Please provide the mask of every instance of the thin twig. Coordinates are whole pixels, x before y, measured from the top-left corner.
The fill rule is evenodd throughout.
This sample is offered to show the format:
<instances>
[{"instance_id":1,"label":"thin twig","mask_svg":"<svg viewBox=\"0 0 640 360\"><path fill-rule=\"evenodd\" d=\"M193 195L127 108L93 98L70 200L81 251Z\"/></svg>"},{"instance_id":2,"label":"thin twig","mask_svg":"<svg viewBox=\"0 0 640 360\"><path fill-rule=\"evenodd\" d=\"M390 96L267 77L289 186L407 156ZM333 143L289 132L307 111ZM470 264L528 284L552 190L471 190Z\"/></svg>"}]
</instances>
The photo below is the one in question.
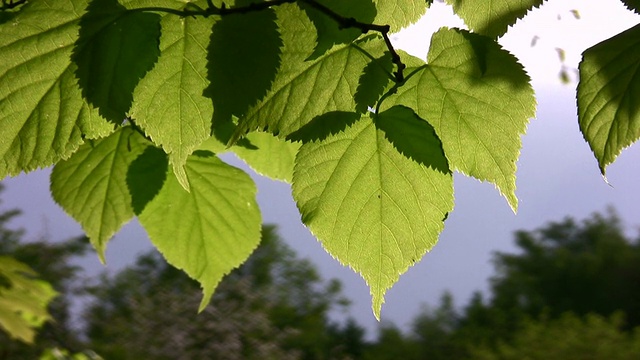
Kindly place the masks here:
<instances>
[{"instance_id":1,"label":"thin twig","mask_svg":"<svg viewBox=\"0 0 640 360\"><path fill-rule=\"evenodd\" d=\"M371 24L360 22L353 18L347 18L335 12L329 8L319 3L315 0L299 0L300 2L305 3L314 8L320 11L326 15L330 17L339 24L341 28L355 28L360 29L362 33L366 33L369 31L377 31L383 33L389 31L389 25L381 25Z\"/></svg>"},{"instance_id":2,"label":"thin twig","mask_svg":"<svg viewBox=\"0 0 640 360\"><path fill-rule=\"evenodd\" d=\"M190 3L190 7L195 8L195 10L187 8L181 10L161 7L147 7L130 9L130 11L145 12L163 12L185 17L191 17L200 16L207 17L213 15L221 16L235 14L244 14L252 12L265 10L271 7L278 6L283 4L296 2L298 0L274 0L258 3L252 3L246 6L240 6L226 7L225 2L219 7L215 6L211 1L207 1L208 7L205 9L200 8L196 5Z\"/></svg>"},{"instance_id":3,"label":"thin twig","mask_svg":"<svg viewBox=\"0 0 640 360\"><path fill-rule=\"evenodd\" d=\"M239 6L227 7L224 3L218 8L211 0L207 0L208 7L203 9L191 4L190 7L196 10L185 8L181 10L158 7L134 8L130 11L141 11L164 12L174 14L183 17L189 17L202 16L207 17L213 15L221 16L233 14L243 14L258 11L285 4L298 2L306 4L329 17L337 23L341 29L352 28L358 29L364 34L370 31L375 31L381 33L387 47L392 56L392 60L398 70L393 73L395 83L402 84L405 80L403 71L406 67L393 46L389 38L390 26L386 25L373 24L361 22L351 17L345 17L339 14L315 0L278 0L266 1L258 3L252 3L246 6Z\"/></svg>"},{"instance_id":4,"label":"thin twig","mask_svg":"<svg viewBox=\"0 0 640 360\"><path fill-rule=\"evenodd\" d=\"M402 61L399 55L395 50L388 36L388 31L386 32L381 32L388 49L392 56L392 62L397 66L397 70L394 74L397 83L401 84L405 81L403 72L406 66Z\"/></svg>"},{"instance_id":5,"label":"thin twig","mask_svg":"<svg viewBox=\"0 0 640 360\"><path fill-rule=\"evenodd\" d=\"M364 34L370 31L376 31L382 34L387 47L392 56L392 60L398 69L394 73L395 81L398 83L404 83L404 78L403 71L406 67L402 62L400 57L393 46L388 36L390 29L390 25L383 25L364 23L352 18L347 18L335 12L329 8L319 3L315 0L299 0L300 2L305 3L323 13L331 18L339 24L340 28L357 28Z\"/></svg>"}]
</instances>

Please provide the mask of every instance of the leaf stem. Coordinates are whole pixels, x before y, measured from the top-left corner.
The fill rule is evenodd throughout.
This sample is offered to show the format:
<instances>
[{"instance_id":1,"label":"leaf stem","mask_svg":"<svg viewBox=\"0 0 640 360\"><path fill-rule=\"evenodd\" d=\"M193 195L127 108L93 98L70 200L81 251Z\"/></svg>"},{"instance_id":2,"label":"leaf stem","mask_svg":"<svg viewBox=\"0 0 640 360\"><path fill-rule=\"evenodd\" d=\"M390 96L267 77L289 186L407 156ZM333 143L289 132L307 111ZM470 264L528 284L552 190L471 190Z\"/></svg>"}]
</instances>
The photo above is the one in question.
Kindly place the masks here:
<instances>
[{"instance_id":1,"label":"leaf stem","mask_svg":"<svg viewBox=\"0 0 640 360\"><path fill-rule=\"evenodd\" d=\"M352 46L359 51L365 56L369 58L372 62L376 62L378 60L372 56L372 55L357 44L355 42L350 45ZM380 68L392 81L396 81L395 77L395 73L393 74L382 66L380 66Z\"/></svg>"},{"instance_id":2,"label":"leaf stem","mask_svg":"<svg viewBox=\"0 0 640 360\"><path fill-rule=\"evenodd\" d=\"M396 94L398 89L404 83L397 83L385 93L381 96L376 105L375 112L378 115L382 102L390 96ZM413 71L406 76L405 81L409 79L413 76L419 71L425 68L426 66L427 65L423 65L417 68L413 68Z\"/></svg>"}]
</instances>

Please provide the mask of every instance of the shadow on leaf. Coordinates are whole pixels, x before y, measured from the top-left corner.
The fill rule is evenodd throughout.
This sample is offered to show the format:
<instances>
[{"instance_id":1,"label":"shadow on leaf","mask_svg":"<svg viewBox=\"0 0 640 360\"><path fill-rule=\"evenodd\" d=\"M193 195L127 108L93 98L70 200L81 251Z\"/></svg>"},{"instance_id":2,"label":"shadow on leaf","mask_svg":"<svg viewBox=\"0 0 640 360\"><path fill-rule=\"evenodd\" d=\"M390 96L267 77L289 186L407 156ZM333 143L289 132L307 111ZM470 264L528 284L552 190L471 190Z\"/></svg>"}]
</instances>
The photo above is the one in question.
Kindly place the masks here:
<instances>
[{"instance_id":1,"label":"shadow on leaf","mask_svg":"<svg viewBox=\"0 0 640 360\"><path fill-rule=\"evenodd\" d=\"M477 67L475 76L470 76L469 81L482 85L488 80L492 82L498 80L502 82L507 83L514 89L520 89L524 87L529 87L529 78L516 57L503 48L494 40L486 36L468 32L469 31L456 29L455 31L461 35L467 42L470 47L473 54L474 65ZM451 48L452 55L455 54Z\"/></svg>"},{"instance_id":2,"label":"shadow on leaf","mask_svg":"<svg viewBox=\"0 0 640 360\"><path fill-rule=\"evenodd\" d=\"M451 173L447 159L445 156L442 144L433 127L426 121L417 116L411 109L403 106L395 106L374 116L376 127L384 132L386 137L401 154L421 164L446 174Z\"/></svg>"},{"instance_id":3,"label":"shadow on leaf","mask_svg":"<svg viewBox=\"0 0 640 360\"><path fill-rule=\"evenodd\" d=\"M138 215L143 211L146 206L160 191L166 179L168 168L168 158L164 151L159 148L152 146L148 146L143 153L132 162L127 172L126 182L132 197L132 205L134 213Z\"/></svg>"},{"instance_id":4,"label":"shadow on leaf","mask_svg":"<svg viewBox=\"0 0 640 360\"><path fill-rule=\"evenodd\" d=\"M206 158L215 157L215 154L212 152L208 150L197 150L192 153L192 156L194 156L202 158Z\"/></svg>"},{"instance_id":5,"label":"shadow on leaf","mask_svg":"<svg viewBox=\"0 0 640 360\"><path fill-rule=\"evenodd\" d=\"M317 116L298 130L290 134L286 138L286 140L293 141L299 141L304 143L323 140L330 136L338 133L354 123L360 118L360 114L352 112L334 111Z\"/></svg>"},{"instance_id":6,"label":"shadow on leaf","mask_svg":"<svg viewBox=\"0 0 640 360\"><path fill-rule=\"evenodd\" d=\"M393 63L391 54L385 51L384 55L378 58L374 61L369 62L364 69L360 77L358 86L354 98L356 105L356 111L363 113L367 112L369 107L373 107L380 97L391 80L389 76L393 70Z\"/></svg>"},{"instance_id":7,"label":"shadow on leaf","mask_svg":"<svg viewBox=\"0 0 640 360\"><path fill-rule=\"evenodd\" d=\"M0 25L8 22L12 20L18 13L21 9L20 7L18 10L10 9L12 10L4 10L0 11Z\"/></svg>"},{"instance_id":8,"label":"shadow on leaf","mask_svg":"<svg viewBox=\"0 0 640 360\"><path fill-rule=\"evenodd\" d=\"M232 117L242 117L250 107L263 98L269 90L279 68L282 42L276 21L276 15L274 10L268 9L264 11L227 15L213 25L208 52L208 79L210 83L209 87L204 91L204 95L212 99L214 110L214 115L212 123L212 132L222 143L227 143L235 127ZM237 5L246 5L247 1L239 1Z\"/></svg>"},{"instance_id":9,"label":"shadow on leaf","mask_svg":"<svg viewBox=\"0 0 640 360\"><path fill-rule=\"evenodd\" d=\"M83 15L80 21L79 37L75 44L71 60L77 64L76 76L84 98L92 105L98 108L100 114L110 121L119 124L124 120L132 104L134 89L147 72L153 68L159 56L160 18L158 14L129 11L115 0L92 0L87 8L87 13Z\"/></svg>"},{"instance_id":10,"label":"shadow on leaf","mask_svg":"<svg viewBox=\"0 0 640 360\"><path fill-rule=\"evenodd\" d=\"M580 129L595 155L602 175L605 175L607 165L612 164L621 152L640 138L640 103L638 99L640 95L640 25L636 25L583 51L583 58L579 66L580 80L577 89L577 99Z\"/></svg>"},{"instance_id":11,"label":"shadow on leaf","mask_svg":"<svg viewBox=\"0 0 640 360\"><path fill-rule=\"evenodd\" d=\"M309 56L308 60L316 59L321 56L328 50L337 44L345 44L350 42L362 35L361 29L353 28L344 28L337 22L326 14L322 12L305 2L295 2L305 12L316 28L318 33L316 46L313 53ZM372 23L377 13L375 5L371 0L352 0L348 1L340 0L319 0L317 2L341 15L346 19L354 19L361 22L368 23Z\"/></svg>"},{"instance_id":12,"label":"shadow on leaf","mask_svg":"<svg viewBox=\"0 0 640 360\"><path fill-rule=\"evenodd\" d=\"M516 23L518 19L522 19L528 12L534 8L538 8L545 0L532 0L520 2L512 2L506 7L507 11L498 8L503 5L488 5L494 9L482 9L482 12L486 10L489 15L476 17L471 14L478 12L479 4L469 5L470 2L466 0L450 0L447 2L452 5L456 13L465 14L461 17L466 20L474 16L477 19L487 19L481 23L476 20L472 27L475 33L482 34L491 38L496 38L502 36L507 31L508 27ZM491 2L486 3L491 4Z\"/></svg>"}]
</instances>

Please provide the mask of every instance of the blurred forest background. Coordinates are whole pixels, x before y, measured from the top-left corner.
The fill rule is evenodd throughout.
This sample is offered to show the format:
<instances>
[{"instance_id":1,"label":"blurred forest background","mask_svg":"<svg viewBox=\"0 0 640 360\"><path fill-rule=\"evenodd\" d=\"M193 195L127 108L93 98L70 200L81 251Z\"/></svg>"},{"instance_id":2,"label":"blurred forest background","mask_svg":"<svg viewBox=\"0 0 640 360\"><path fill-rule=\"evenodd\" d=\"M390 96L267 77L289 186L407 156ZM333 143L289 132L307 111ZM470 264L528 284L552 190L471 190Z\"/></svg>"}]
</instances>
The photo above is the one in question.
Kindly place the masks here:
<instances>
[{"instance_id":1,"label":"blurred forest background","mask_svg":"<svg viewBox=\"0 0 640 360\"><path fill-rule=\"evenodd\" d=\"M437 306L424 305L423 310L415 315L410 328L405 330L390 322L382 322L375 336L366 336L365 329L349 316L349 300L343 296L339 280L323 280L312 263L299 257L279 238L275 227L264 225L262 244L247 262L223 280L209 306L201 314L195 314L202 296L198 285L181 272L170 267L156 251L139 256L135 264L112 275L86 277L76 263L83 256L95 256L86 238L81 237L55 242L50 239L25 239L22 230L10 228L9 222L21 213L16 209L2 209L0 213L0 255L8 255L30 266L60 294L48 307L53 319L39 329L33 345L10 338L0 327L0 359L330 359L640 359L640 236L629 237L614 209L579 220L568 218L547 224L533 231L520 231L514 234L518 253L495 253L489 295L477 292L464 307L456 309L452 296L445 292ZM332 320L328 313L337 311L345 315L345 321ZM0 296L4 282L0 281Z\"/></svg>"}]
</instances>

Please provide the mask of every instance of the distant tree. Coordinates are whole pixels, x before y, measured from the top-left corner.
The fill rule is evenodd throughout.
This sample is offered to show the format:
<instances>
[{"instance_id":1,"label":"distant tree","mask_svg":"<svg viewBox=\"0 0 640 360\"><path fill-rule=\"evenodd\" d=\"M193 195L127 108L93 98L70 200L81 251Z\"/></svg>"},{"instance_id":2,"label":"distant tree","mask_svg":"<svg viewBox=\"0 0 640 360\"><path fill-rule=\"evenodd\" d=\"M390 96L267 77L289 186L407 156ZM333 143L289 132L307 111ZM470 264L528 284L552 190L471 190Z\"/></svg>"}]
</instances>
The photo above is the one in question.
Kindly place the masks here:
<instances>
[{"instance_id":1,"label":"distant tree","mask_svg":"<svg viewBox=\"0 0 640 360\"><path fill-rule=\"evenodd\" d=\"M632 360L640 358L640 327L632 333L623 331L622 327L624 322L622 314L618 313L607 318L594 314L589 314L583 317L570 313L566 313L554 320L543 319L525 321L521 330L516 333L512 342L508 343L501 342L497 348L481 347L473 350L472 358L480 360L518 360L522 359L537 360L594 359L621 360Z\"/></svg>"},{"instance_id":2,"label":"distant tree","mask_svg":"<svg viewBox=\"0 0 640 360\"><path fill-rule=\"evenodd\" d=\"M378 336L375 342L370 345L364 355L364 360L396 360L394 359L416 360L421 359L417 343L407 336L392 323L384 323L379 327Z\"/></svg>"},{"instance_id":3,"label":"distant tree","mask_svg":"<svg viewBox=\"0 0 640 360\"><path fill-rule=\"evenodd\" d=\"M80 282L79 268L71 263L74 258L84 255L89 248L89 244L86 237L73 238L62 242L51 242L44 240L24 242L24 231L20 229L11 229L10 221L20 214L20 210L14 209L0 212L0 255L8 255L28 265L37 272L39 277L52 285L55 291L59 294L50 304L48 309L53 321L48 322L39 330L33 345L29 345L12 340L0 331L0 358L17 359L36 359L46 348L56 348L67 349L75 353L84 349L72 322L70 309L72 293L79 288ZM0 183L0 193L3 187Z\"/></svg>"},{"instance_id":4,"label":"distant tree","mask_svg":"<svg viewBox=\"0 0 640 360\"><path fill-rule=\"evenodd\" d=\"M329 328L330 336L335 344L330 347L334 350L336 354L346 355L349 359L362 359L366 350L365 331L353 318L348 318L343 327L338 324L331 324Z\"/></svg>"},{"instance_id":5,"label":"distant tree","mask_svg":"<svg viewBox=\"0 0 640 360\"><path fill-rule=\"evenodd\" d=\"M580 223L569 217L560 222L554 222L534 231L520 231L516 233L516 243L521 252L517 254L497 253L494 260L497 273L491 280L493 297L485 302L478 293L464 311L458 335L477 344L494 342L498 339L507 339L517 332L527 319L537 319L544 314L551 320L559 318L563 313L571 312L580 317L592 313L607 317L617 312L622 312L625 318L623 329L628 330L640 325L640 240L626 237L621 221L612 209L604 215L596 213Z\"/></svg>"},{"instance_id":6,"label":"distant tree","mask_svg":"<svg viewBox=\"0 0 640 360\"><path fill-rule=\"evenodd\" d=\"M336 281L324 282L309 261L297 259L293 251L280 241L272 227L264 227L261 245L247 262L222 281L211 304L200 314L195 314L202 295L197 283L189 279L181 272L170 266L156 253L140 256L135 266L125 269L113 277L105 276L91 290L94 300L85 315L88 336L92 347L107 359L310 359L349 358L349 350L357 349L361 345L342 341L343 334L356 333L350 340L362 341L361 328L349 323L343 328L329 323L328 310L348 303L341 295L340 283Z\"/></svg>"},{"instance_id":7,"label":"distant tree","mask_svg":"<svg viewBox=\"0 0 640 360\"><path fill-rule=\"evenodd\" d=\"M438 307L434 309L425 306L420 314L413 320L411 336L414 341L418 344L421 358L433 360L442 359L450 359L455 358L460 355L461 351L453 336L452 336L458 327L459 316L454 307L453 296L446 291L442 296Z\"/></svg>"}]
</instances>

